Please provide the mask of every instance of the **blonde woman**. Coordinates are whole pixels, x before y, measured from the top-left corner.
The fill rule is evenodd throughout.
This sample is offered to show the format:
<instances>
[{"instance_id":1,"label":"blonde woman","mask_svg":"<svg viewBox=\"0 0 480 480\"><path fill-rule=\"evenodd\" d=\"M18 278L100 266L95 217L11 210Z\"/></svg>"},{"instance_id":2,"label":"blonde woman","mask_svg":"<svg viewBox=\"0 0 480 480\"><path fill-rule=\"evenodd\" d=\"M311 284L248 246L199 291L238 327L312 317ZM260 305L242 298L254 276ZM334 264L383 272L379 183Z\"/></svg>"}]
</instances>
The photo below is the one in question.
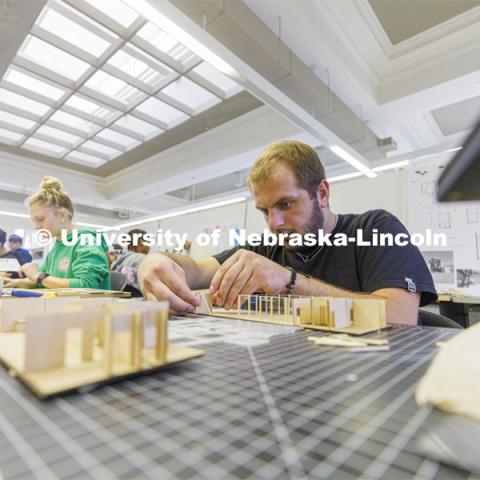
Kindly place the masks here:
<instances>
[{"instance_id":1,"label":"blonde woman","mask_svg":"<svg viewBox=\"0 0 480 480\"><path fill-rule=\"evenodd\" d=\"M107 245L102 235L100 245L83 245L80 241L72 242L74 208L71 199L63 189L62 184L57 178L47 176L42 179L38 192L27 200L30 214L36 228L48 231L55 240L55 244L49 252L40 268L33 262L22 265L19 274L24 278L5 281L5 287L32 288L81 288L110 289L110 281L107 256ZM78 231L77 238L81 238L83 233L96 237L96 231L83 229ZM65 236L62 240L62 230Z\"/></svg>"}]
</instances>

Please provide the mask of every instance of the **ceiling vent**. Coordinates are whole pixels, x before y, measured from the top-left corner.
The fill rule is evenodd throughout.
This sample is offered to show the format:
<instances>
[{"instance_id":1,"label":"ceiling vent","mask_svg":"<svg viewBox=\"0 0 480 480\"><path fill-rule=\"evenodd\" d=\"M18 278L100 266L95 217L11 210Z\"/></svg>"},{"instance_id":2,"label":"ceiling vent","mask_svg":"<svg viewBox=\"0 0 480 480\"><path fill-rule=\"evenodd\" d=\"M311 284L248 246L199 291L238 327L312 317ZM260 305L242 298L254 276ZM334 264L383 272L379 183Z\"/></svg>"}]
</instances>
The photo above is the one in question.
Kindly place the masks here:
<instances>
[{"instance_id":1,"label":"ceiling vent","mask_svg":"<svg viewBox=\"0 0 480 480\"><path fill-rule=\"evenodd\" d=\"M385 138L377 138L377 145L380 150L386 153L387 152L395 151L397 148L397 144L395 140L391 137L387 137Z\"/></svg>"},{"instance_id":2,"label":"ceiling vent","mask_svg":"<svg viewBox=\"0 0 480 480\"><path fill-rule=\"evenodd\" d=\"M118 209L120 210L116 210L117 215L120 219L125 220L130 218L130 211L127 209Z\"/></svg>"}]
</instances>

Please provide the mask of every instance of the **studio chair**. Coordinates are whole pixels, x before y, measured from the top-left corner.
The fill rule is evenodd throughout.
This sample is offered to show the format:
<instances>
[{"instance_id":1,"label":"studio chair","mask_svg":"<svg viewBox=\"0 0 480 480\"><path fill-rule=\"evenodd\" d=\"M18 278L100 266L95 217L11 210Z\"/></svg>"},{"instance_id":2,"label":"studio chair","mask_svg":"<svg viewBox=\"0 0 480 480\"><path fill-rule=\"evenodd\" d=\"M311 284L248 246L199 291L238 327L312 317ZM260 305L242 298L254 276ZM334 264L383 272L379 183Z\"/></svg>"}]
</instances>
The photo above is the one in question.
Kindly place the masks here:
<instances>
[{"instance_id":1,"label":"studio chair","mask_svg":"<svg viewBox=\"0 0 480 480\"><path fill-rule=\"evenodd\" d=\"M121 273L122 272L111 271L110 273L110 277L111 289L114 291L123 291L125 288L127 284L127 278L125 274Z\"/></svg>"},{"instance_id":2,"label":"studio chair","mask_svg":"<svg viewBox=\"0 0 480 480\"><path fill-rule=\"evenodd\" d=\"M464 329L461 325L449 318L439 314L426 310L419 309L418 325L432 327L438 327L449 328Z\"/></svg>"}]
</instances>

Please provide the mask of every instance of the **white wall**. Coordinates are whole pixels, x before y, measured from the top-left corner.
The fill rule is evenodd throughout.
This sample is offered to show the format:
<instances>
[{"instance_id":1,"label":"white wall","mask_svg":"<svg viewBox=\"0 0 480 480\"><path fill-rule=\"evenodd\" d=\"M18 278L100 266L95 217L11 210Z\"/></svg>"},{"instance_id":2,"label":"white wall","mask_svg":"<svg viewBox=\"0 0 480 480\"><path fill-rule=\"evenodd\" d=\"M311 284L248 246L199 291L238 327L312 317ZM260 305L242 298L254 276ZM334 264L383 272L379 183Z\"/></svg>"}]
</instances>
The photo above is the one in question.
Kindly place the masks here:
<instances>
[{"instance_id":1,"label":"white wall","mask_svg":"<svg viewBox=\"0 0 480 480\"><path fill-rule=\"evenodd\" d=\"M384 209L392 213L396 216L408 227L407 223L408 219L407 175L406 171L394 171L381 174L375 178L363 178L337 183L331 184L330 204L332 211L336 213L359 213L373 209Z\"/></svg>"},{"instance_id":2,"label":"white wall","mask_svg":"<svg viewBox=\"0 0 480 480\"><path fill-rule=\"evenodd\" d=\"M159 228L164 233L168 230L180 234L187 233L189 240L193 242L190 254L192 258L198 259L214 254L228 246L221 241L219 246L199 246L195 241L197 235L206 229L216 227L235 228L233 227L245 228L247 233L260 232L267 228L263 215L256 210L254 201L250 200L246 202L168 219L138 225L131 228L141 228L150 233L156 233ZM386 172L373 179L355 179L331 185L331 208L336 213L360 213L367 210L381 208L391 212L407 225L408 216L407 207L408 206L406 172ZM159 250L164 251L166 247L160 247Z\"/></svg>"}]
</instances>

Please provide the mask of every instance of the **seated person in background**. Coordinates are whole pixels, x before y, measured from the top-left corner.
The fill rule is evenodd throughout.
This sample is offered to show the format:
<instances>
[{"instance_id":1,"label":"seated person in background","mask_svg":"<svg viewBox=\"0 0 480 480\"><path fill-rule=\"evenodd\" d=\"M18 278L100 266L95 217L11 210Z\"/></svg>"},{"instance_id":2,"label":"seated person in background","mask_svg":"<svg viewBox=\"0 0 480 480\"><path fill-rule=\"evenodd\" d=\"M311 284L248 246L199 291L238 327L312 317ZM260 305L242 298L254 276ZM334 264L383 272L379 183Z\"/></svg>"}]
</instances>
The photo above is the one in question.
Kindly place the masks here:
<instances>
[{"instance_id":1,"label":"seated person in background","mask_svg":"<svg viewBox=\"0 0 480 480\"><path fill-rule=\"evenodd\" d=\"M7 237L6 232L2 229L0 229L0 258L13 258L17 260L20 265L26 263L24 259L17 251L7 250L4 246ZM19 276L17 272L0 272L0 276L11 278L18 278Z\"/></svg>"},{"instance_id":2,"label":"seated person in background","mask_svg":"<svg viewBox=\"0 0 480 480\"><path fill-rule=\"evenodd\" d=\"M112 264L110 270L123 273L127 279L127 287L125 290L131 292L133 296L142 296L139 287L137 279L137 273L140 263L144 260L145 256L150 252L150 247L144 243L143 237L147 232L141 229L134 229L128 232L130 238L127 252L118 256L118 257Z\"/></svg>"},{"instance_id":3,"label":"seated person in background","mask_svg":"<svg viewBox=\"0 0 480 480\"><path fill-rule=\"evenodd\" d=\"M27 263L32 262L32 256L28 250L22 248L23 238L15 234L10 235L8 240L9 242L9 251L14 252L21 257L23 261L22 263Z\"/></svg>"},{"instance_id":4,"label":"seated person in background","mask_svg":"<svg viewBox=\"0 0 480 480\"><path fill-rule=\"evenodd\" d=\"M123 248L121 245L117 244L112 244L108 249L107 254L109 271L111 268L111 266L115 261L123 252Z\"/></svg>"},{"instance_id":5,"label":"seated person in background","mask_svg":"<svg viewBox=\"0 0 480 480\"><path fill-rule=\"evenodd\" d=\"M0 229L0 257L4 256L9 251L5 248L4 244L5 245L7 235L5 231L2 229Z\"/></svg>"},{"instance_id":6,"label":"seated person in background","mask_svg":"<svg viewBox=\"0 0 480 480\"><path fill-rule=\"evenodd\" d=\"M110 281L107 258L107 245L105 239L101 236L101 244L83 245L80 241L80 235L85 234L95 238L96 232L92 230L79 229L76 242L73 236L73 221L74 209L70 197L63 191L61 182L54 177L44 177L40 185L39 191L28 199L29 212L36 228L48 231L55 240L53 247L48 253L40 268L34 263L28 263L23 265L20 270L20 275L27 278L5 281L5 287L22 288L33 288L37 287L52 288L81 288L110 289ZM66 231L65 243L62 242L62 230Z\"/></svg>"},{"instance_id":7,"label":"seated person in background","mask_svg":"<svg viewBox=\"0 0 480 480\"><path fill-rule=\"evenodd\" d=\"M345 246L324 245L296 246L291 234L317 233L322 228L324 235L341 233L349 238L356 237L357 229L363 230L363 240L372 239L372 231L407 234L406 229L395 216L383 210L372 210L359 215L334 213L329 209L330 187L320 160L315 150L300 142L286 141L268 147L255 162L249 175L248 182L257 208L263 215L272 234L286 234L285 245L236 247L199 261L180 255L150 254L143 260L138 273L138 283L147 299L169 299L172 312L193 312L200 300L191 290L209 288L215 303L228 309L235 306L237 297L241 294L262 293L382 299L386 300L388 323L417 324L419 305L426 305L437 298L431 274L419 250L409 242L404 246L362 246L350 242Z\"/></svg>"}]
</instances>

